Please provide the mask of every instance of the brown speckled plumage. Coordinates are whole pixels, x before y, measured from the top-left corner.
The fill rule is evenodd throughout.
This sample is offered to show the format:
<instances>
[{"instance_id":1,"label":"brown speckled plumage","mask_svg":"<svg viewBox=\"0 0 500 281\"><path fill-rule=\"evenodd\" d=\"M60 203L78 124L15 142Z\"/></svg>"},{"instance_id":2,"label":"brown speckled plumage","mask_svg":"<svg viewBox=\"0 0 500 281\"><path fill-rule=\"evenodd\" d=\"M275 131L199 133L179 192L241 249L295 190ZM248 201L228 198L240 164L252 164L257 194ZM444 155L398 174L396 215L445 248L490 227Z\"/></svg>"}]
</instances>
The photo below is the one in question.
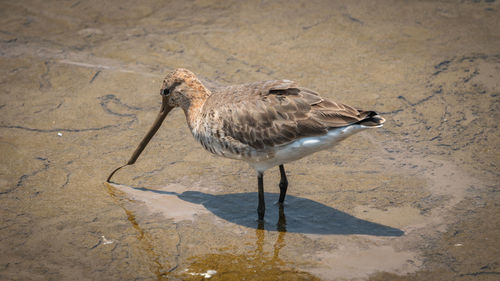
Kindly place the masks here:
<instances>
[{"instance_id":1,"label":"brown speckled plumage","mask_svg":"<svg viewBox=\"0 0 500 281\"><path fill-rule=\"evenodd\" d=\"M175 88L171 94L172 106L179 106L183 108L186 114L187 120L194 136L210 152L232 158L240 159L264 153L272 153L272 148L292 142L300 138L324 135L331 129L358 123L368 126L380 126L384 120L374 112L359 110L347 105L326 100L313 91L299 86L291 80L277 80L215 88L210 92L189 70L179 69L167 76L163 86L165 90L175 84Z\"/></svg>"}]
</instances>

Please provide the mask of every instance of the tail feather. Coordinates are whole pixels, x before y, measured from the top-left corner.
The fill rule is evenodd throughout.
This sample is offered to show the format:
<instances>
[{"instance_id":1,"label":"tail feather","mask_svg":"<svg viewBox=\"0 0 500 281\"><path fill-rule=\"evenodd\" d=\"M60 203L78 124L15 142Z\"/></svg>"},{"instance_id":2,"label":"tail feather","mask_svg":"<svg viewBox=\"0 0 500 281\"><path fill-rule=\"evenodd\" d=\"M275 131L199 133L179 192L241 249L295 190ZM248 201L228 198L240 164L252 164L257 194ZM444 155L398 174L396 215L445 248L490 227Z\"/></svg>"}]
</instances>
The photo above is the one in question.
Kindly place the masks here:
<instances>
[{"instance_id":1,"label":"tail feather","mask_svg":"<svg viewBox=\"0 0 500 281\"><path fill-rule=\"evenodd\" d=\"M377 112L373 111L363 111L359 112L363 115L365 115L367 116L363 119L356 123L367 127L381 127L385 121L385 119L379 115L378 114Z\"/></svg>"}]
</instances>

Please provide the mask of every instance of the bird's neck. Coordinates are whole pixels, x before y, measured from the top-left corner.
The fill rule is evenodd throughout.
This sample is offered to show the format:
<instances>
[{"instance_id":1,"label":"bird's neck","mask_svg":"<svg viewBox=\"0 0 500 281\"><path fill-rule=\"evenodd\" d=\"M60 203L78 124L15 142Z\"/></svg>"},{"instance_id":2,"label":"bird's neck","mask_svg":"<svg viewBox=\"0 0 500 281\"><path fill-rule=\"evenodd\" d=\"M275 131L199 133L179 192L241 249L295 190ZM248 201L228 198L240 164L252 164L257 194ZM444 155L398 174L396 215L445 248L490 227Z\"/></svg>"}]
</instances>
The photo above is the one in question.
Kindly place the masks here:
<instances>
[{"instance_id":1,"label":"bird's neck","mask_svg":"<svg viewBox=\"0 0 500 281\"><path fill-rule=\"evenodd\" d=\"M196 130L201 119L201 113L205 102L210 95L211 94L209 90L203 87L203 89L198 89L196 94L191 97L187 106L183 106L183 108L187 121L189 127L191 131Z\"/></svg>"}]
</instances>

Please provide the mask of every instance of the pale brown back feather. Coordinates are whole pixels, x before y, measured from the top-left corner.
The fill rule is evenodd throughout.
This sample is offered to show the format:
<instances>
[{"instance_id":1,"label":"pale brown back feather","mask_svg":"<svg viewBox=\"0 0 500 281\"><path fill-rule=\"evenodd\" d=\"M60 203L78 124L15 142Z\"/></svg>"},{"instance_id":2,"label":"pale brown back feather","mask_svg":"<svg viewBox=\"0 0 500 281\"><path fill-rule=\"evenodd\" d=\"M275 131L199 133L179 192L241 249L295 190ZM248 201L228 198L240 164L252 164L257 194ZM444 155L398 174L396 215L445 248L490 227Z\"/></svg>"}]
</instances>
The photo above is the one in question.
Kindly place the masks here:
<instances>
[{"instance_id":1,"label":"pale brown back feather","mask_svg":"<svg viewBox=\"0 0 500 281\"><path fill-rule=\"evenodd\" d=\"M257 149L289 143L299 138L322 135L326 134L329 129L346 126L357 123L361 123L367 126L375 126L383 123L383 118L377 120L375 112L358 110L347 105L326 100L311 90L299 87L293 81L283 80L270 81L219 88L206 100L204 108L210 109L204 112L207 128L211 128L213 134L223 139L239 142Z\"/></svg>"}]
</instances>

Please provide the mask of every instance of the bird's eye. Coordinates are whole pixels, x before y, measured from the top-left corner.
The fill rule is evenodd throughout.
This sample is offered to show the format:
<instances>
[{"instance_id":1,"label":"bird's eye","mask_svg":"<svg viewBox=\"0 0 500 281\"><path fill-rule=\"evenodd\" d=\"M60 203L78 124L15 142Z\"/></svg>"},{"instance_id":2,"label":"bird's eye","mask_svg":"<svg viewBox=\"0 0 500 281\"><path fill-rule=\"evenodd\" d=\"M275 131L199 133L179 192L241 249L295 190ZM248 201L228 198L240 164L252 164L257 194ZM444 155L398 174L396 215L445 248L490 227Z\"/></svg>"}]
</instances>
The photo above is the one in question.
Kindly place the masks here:
<instances>
[{"instance_id":1,"label":"bird's eye","mask_svg":"<svg viewBox=\"0 0 500 281\"><path fill-rule=\"evenodd\" d=\"M163 96L169 95L170 90L168 89L170 88L166 88L162 90L161 95L165 95Z\"/></svg>"}]
</instances>

